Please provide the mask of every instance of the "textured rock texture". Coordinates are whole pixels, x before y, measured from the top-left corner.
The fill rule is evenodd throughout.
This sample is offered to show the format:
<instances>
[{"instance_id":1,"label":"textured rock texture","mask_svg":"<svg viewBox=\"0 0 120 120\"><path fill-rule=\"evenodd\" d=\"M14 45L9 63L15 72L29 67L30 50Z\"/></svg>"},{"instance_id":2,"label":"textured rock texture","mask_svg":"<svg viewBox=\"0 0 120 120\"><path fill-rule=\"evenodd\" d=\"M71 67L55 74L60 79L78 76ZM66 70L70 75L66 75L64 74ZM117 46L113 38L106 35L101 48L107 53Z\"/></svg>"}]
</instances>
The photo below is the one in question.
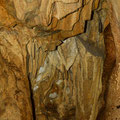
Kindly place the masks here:
<instances>
[{"instance_id":1,"label":"textured rock texture","mask_svg":"<svg viewBox=\"0 0 120 120\"><path fill-rule=\"evenodd\" d=\"M111 33L108 27L108 30L107 28L108 33L106 34L110 34L112 35L108 35L111 36L111 40L113 39L115 44L110 47L114 49L110 52L112 53L110 59L111 57L111 62L113 63L112 72L110 76L109 74L109 83L106 96L106 105L105 109L103 113L102 119L109 120L115 119L118 120L120 119L120 113L119 115L120 111L120 25L119 27L120 20L119 16L120 2L119 0L115 0L117 1L115 2L112 0L111 0L108 2L109 8L109 15L111 26L111 28L112 34ZM115 59L116 61L114 64Z\"/></svg>"},{"instance_id":2,"label":"textured rock texture","mask_svg":"<svg viewBox=\"0 0 120 120\"><path fill-rule=\"evenodd\" d=\"M27 36L23 35L22 33L24 30L21 32L20 33L20 28L18 33L17 29L9 29L1 28L0 33L0 84L0 120L23 120L32 120L32 107L30 98L30 94L29 83L28 78L26 74L26 66L25 57L26 55L25 50L26 44L27 42L25 40Z\"/></svg>"},{"instance_id":3,"label":"textured rock texture","mask_svg":"<svg viewBox=\"0 0 120 120\"><path fill-rule=\"evenodd\" d=\"M35 37L39 37L37 38L39 39L48 45L47 48L52 49L54 49L56 46L57 45L61 44L61 40L65 39L66 38L71 37L84 32L85 26L85 21L90 20L91 18L92 10L96 9L98 7L99 1L99 0L75 0L57 0L59 1L53 0L45 0L47 1L41 0L34 0L30 1L24 0L18 1L20 0L12 0L10 1L8 0L9 4L11 4L11 8L14 4L14 11L10 10L12 15L18 19L16 20L18 20L27 26L27 27L32 28L35 30ZM48 44L51 42L50 47Z\"/></svg>"},{"instance_id":4,"label":"textured rock texture","mask_svg":"<svg viewBox=\"0 0 120 120\"><path fill-rule=\"evenodd\" d=\"M0 0L0 120L98 120L96 119L106 120L119 119L119 57L119 0L114 1L112 0L108 1L104 0Z\"/></svg>"}]
</instances>

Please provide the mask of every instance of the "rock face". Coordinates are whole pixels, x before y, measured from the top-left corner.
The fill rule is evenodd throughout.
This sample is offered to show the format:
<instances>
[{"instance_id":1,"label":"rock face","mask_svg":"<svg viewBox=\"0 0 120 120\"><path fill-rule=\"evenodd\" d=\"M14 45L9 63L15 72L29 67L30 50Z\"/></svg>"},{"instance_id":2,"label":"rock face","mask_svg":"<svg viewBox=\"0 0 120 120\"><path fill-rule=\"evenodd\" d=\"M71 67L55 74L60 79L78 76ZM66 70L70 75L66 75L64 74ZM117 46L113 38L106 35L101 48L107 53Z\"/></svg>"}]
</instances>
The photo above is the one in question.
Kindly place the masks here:
<instances>
[{"instance_id":1,"label":"rock face","mask_svg":"<svg viewBox=\"0 0 120 120\"><path fill-rule=\"evenodd\" d=\"M0 0L0 73L0 120L97 120L95 119L107 120L114 119L116 114L119 120L118 111L112 112L112 105L119 107L118 97L119 93L119 23L119 1L115 2L111 0L110 3L105 0ZM117 86L111 83L116 77ZM113 100L113 91L117 92L114 96ZM112 116L107 115L111 111ZM106 84L109 80L109 85ZM103 112L101 113L101 108ZM112 99L112 102L109 100Z\"/></svg>"},{"instance_id":2,"label":"rock face","mask_svg":"<svg viewBox=\"0 0 120 120\"><path fill-rule=\"evenodd\" d=\"M99 2L99 0L83 0L58 0L60 1L52 0L45 0L47 1L41 0L36 0L32 1L22 0L23 1L15 0L7 0L6 3L7 4L9 3L9 5L4 5L10 12L10 14L11 14L26 26L35 30L35 37L38 37L39 40L47 44L47 49L55 49L56 45L57 45L61 44L61 40L63 40L66 38L71 37L84 32L85 26L85 21L90 20L91 18L92 10L93 10L97 9ZM48 44L51 42L50 47ZM3 0L2 4L4 4L4 0ZM13 7L14 5L14 9Z\"/></svg>"},{"instance_id":3,"label":"rock face","mask_svg":"<svg viewBox=\"0 0 120 120\"><path fill-rule=\"evenodd\" d=\"M30 71L29 75L32 82L33 94L35 105L36 116L38 120L42 120L44 115L45 119L54 120L52 119L59 120L57 119L64 120L68 119L75 120L85 120L83 119L91 120L95 120L98 112L101 107L102 103L102 98L100 96L102 89L102 84L101 80L102 76L103 63L105 55L104 48L104 42L103 33L100 33L99 28L98 14L96 11L93 16L93 20L87 22L87 26L86 33L73 37L64 40L62 44L58 46L56 50L52 51L43 51L42 46L37 47L37 43L30 43L35 45L29 45L28 43L28 47L29 55L33 51L33 55L30 56L29 60L31 65L28 71ZM33 62L37 59L42 62L38 63ZM94 37L90 31L90 30L94 33ZM37 50L39 49L38 53L33 50ZM100 13L102 17L103 16L101 11ZM104 23L104 17L102 18ZM33 59L34 55L36 57Z\"/></svg>"},{"instance_id":4,"label":"rock face","mask_svg":"<svg viewBox=\"0 0 120 120\"><path fill-rule=\"evenodd\" d=\"M27 42L25 40L25 34L23 35L22 34L23 31L18 33L17 29L12 30L11 28L10 30L3 28L1 28L0 35L0 84L0 119L3 120L9 119L10 120L19 120L32 120L32 107L30 97L30 91L28 78L26 74L26 65L25 58L26 54L24 50ZM21 38L20 36L24 36L24 37Z\"/></svg>"},{"instance_id":5,"label":"rock face","mask_svg":"<svg viewBox=\"0 0 120 120\"><path fill-rule=\"evenodd\" d=\"M111 48L113 48L111 56L112 60L111 58L112 61L116 60L115 64L114 62L113 64L113 68L111 72L112 72L110 76L109 77L109 84L106 96L106 106L103 114L102 119L108 120L113 119L119 120L120 118L120 113L119 115L120 109L120 93L119 95L120 91L120 53L119 55L120 51L120 38L119 40L120 33L120 29L119 22L120 24L120 19L118 15L119 13L120 5L118 0L115 2L112 0L110 0L109 3L109 16L111 27L112 35L108 35L111 36L114 40L115 49L112 44ZM108 28L109 34L111 33L109 29Z\"/></svg>"}]
</instances>

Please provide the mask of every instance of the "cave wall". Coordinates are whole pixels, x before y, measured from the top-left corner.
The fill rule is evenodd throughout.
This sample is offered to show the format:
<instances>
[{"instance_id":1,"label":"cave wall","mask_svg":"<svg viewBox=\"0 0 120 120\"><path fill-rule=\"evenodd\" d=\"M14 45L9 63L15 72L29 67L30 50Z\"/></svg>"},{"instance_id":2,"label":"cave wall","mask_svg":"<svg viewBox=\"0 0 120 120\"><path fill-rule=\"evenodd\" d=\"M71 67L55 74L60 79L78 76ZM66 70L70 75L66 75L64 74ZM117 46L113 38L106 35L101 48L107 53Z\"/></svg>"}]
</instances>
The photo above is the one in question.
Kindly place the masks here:
<instances>
[{"instance_id":1,"label":"cave wall","mask_svg":"<svg viewBox=\"0 0 120 120\"><path fill-rule=\"evenodd\" d=\"M111 33L109 29L107 33L108 34L112 33L112 34L108 36L112 36L109 38L114 40L111 40L114 42L111 47L112 49L111 54L112 52L110 59L111 57L111 61L116 61L112 63L114 64L113 65L112 68L111 75L109 75L108 87L106 93L106 105L105 110L104 110L102 119L108 120L113 119L119 120L120 118L120 113L119 115L120 109L120 99L119 95L120 91L120 72L119 74L120 70L120 56L119 58L120 54L119 55L120 51L120 42L119 42L120 31L119 22L120 24L119 11L120 7L119 0L117 0L114 2L113 0L109 0L111 1L108 1L109 11L109 16L111 28Z\"/></svg>"},{"instance_id":2,"label":"cave wall","mask_svg":"<svg viewBox=\"0 0 120 120\"><path fill-rule=\"evenodd\" d=\"M116 103L115 107L120 105L116 102L119 95L119 40L119 32L119 3L117 7L115 2L111 0L111 2L104 0L45 0L2 0L0 2L0 76L0 120L52 120L94 120L99 119L104 120L109 120L120 112L111 112L111 117L109 112L112 108L111 104ZM111 77L117 74L117 87L115 86L111 87L111 81L116 77ZM116 88L118 93L113 95L113 89ZM115 61L116 59L116 67L114 68ZM108 81L110 85L106 85ZM113 102L109 101L112 99ZM112 52L110 48L112 48Z\"/></svg>"}]
</instances>

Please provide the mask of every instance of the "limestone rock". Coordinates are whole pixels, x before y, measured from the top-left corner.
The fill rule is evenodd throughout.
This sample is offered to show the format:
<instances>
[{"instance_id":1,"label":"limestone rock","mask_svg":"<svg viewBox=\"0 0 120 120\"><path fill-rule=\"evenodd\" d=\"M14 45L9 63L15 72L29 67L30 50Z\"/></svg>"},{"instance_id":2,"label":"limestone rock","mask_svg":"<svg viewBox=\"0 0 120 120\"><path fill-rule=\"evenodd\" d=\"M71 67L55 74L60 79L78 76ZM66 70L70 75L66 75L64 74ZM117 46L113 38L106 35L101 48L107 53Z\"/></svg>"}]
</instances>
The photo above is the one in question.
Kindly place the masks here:
<instances>
[{"instance_id":1,"label":"limestone rock","mask_svg":"<svg viewBox=\"0 0 120 120\"><path fill-rule=\"evenodd\" d=\"M28 78L26 74L25 52L24 50L26 45L25 41L25 37L27 36L22 37L21 32L18 33L18 31L14 29L14 30L1 29L0 32L0 119L3 120L7 119L10 120L31 120L33 119L32 106L30 96L30 88Z\"/></svg>"},{"instance_id":2,"label":"limestone rock","mask_svg":"<svg viewBox=\"0 0 120 120\"><path fill-rule=\"evenodd\" d=\"M29 73L32 83L33 96L35 104L36 117L38 120L44 115L51 120L55 119L56 120L60 119L65 120L65 119L78 120L82 119L83 120L95 120L99 111L102 106L103 98L101 95L102 91L102 76L103 64L105 55L104 46L104 39L103 34L99 32L99 20L98 22L99 17L97 12L95 12L92 20L87 23L87 28L86 33L73 37L64 40L62 44L58 46L56 50L52 51L43 51L42 46L37 48L37 41L32 43L27 46L34 46L31 44L35 44L36 50L40 55L37 54L37 52L33 52L34 54L30 56L30 60L33 66L29 68L30 73ZM39 62L37 66L32 56L35 56ZM105 20L104 17L101 11L101 17L103 24ZM30 54L34 48L31 48ZM42 56L38 58L37 56ZM36 68L38 70L33 70Z\"/></svg>"},{"instance_id":3,"label":"limestone rock","mask_svg":"<svg viewBox=\"0 0 120 120\"><path fill-rule=\"evenodd\" d=\"M103 119L107 120L114 119L120 119L120 115L119 113L120 109L119 108L120 102L119 98L120 99L119 95L120 91L120 53L119 55L120 51L120 25L119 27L120 20L119 16L120 2L119 0L114 1L112 0L111 0L107 3L109 3L109 16L111 28L111 32L110 31L107 27L107 29L109 33L107 33L112 40L113 38L113 40L112 44L114 44L114 48L113 45L111 45L111 47L109 49L111 48L113 52L109 53L110 58L109 63L112 62L112 66L111 73L108 80L109 84L107 88L106 101L106 106L104 112L102 113L103 115L101 120ZM111 35L109 34L111 33Z\"/></svg>"},{"instance_id":4,"label":"limestone rock","mask_svg":"<svg viewBox=\"0 0 120 120\"><path fill-rule=\"evenodd\" d=\"M103 119L107 120L114 119L116 115L119 120L119 83L120 73L119 67L120 57L119 38L120 29L119 24L120 20L119 15L119 8L120 10L119 0L114 1L112 0L108 1L104 0L0 0L0 120L73 120L90 120ZM105 94L108 89L108 95L104 97ZM115 90L116 94L112 94ZM109 80L108 86L106 85ZM112 108L112 107L114 107L114 112ZM111 115L108 114L110 111Z\"/></svg>"}]
</instances>

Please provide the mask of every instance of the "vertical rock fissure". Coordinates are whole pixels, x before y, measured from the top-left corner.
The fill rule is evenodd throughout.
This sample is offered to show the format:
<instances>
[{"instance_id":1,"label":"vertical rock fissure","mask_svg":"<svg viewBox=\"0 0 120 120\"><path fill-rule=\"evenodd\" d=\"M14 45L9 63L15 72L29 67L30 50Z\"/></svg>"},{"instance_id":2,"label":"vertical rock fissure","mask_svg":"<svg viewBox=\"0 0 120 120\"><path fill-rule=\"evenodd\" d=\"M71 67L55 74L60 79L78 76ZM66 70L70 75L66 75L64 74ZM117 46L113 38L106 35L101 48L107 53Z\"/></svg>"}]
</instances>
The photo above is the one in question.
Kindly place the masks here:
<instances>
[{"instance_id":1,"label":"vertical rock fissure","mask_svg":"<svg viewBox=\"0 0 120 120\"><path fill-rule=\"evenodd\" d=\"M32 107L33 119L34 120L36 120L35 109L35 105L34 101L32 88L30 78L28 74L29 85L30 91L30 95Z\"/></svg>"},{"instance_id":2,"label":"vertical rock fissure","mask_svg":"<svg viewBox=\"0 0 120 120\"><path fill-rule=\"evenodd\" d=\"M29 58L30 56L28 51L27 46L29 43L28 41L28 44L26 46L26 54L27 52L26 59L26 71L28 72L26 72L28 79L29 83L29 87L30 91L29 90L30 94L30 98L32 110L33 118L33 120L36 120L35 109L35 105L33 95L32 87L30 78L29 69Z\"/></svg>"}]
</instances>

